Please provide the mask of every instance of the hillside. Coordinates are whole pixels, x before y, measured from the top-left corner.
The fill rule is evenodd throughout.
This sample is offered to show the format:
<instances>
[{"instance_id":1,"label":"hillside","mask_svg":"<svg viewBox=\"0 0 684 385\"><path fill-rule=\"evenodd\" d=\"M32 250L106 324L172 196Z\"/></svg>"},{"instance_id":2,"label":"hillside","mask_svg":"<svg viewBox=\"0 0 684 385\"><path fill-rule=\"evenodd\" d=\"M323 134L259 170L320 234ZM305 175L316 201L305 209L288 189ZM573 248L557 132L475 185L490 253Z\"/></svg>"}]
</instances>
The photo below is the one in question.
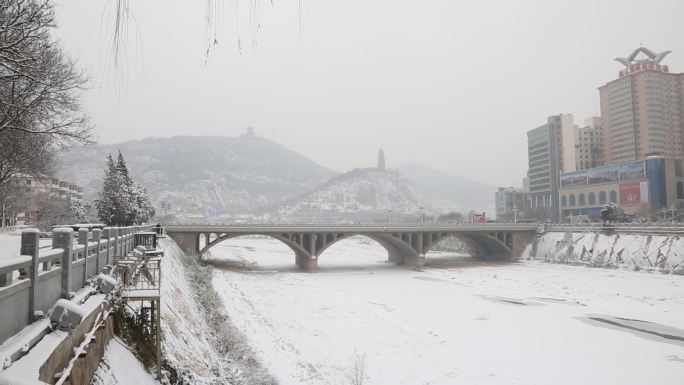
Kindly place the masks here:
<instances>
[{"instance_id":1,"label":"hillside","mask_svg":"<svg viewBox=\"0 0 684 385\"><path fill-rule=\"evenodd\" d=\"M431 202L434 209L438 211L449 211L453 210L464 212L471 210L493 212L494 199L496 187L475 182L434 169L414 164L406 164L398 167L398 169L424 198Z\"/></svg>"},{"instance_id":2,"label":"hillside","mask_svg":"<svg viewBox=\"0 0 684 385\"><path fill-rule=\"evenodd\" d=\"M281 220L293 222L309 222L313 221L328 222L369 222L388 221L392 215L394 221L417 221L421 208L428 209L430 204L416 190L403 175L396 170L379 170L375 168L354 169L354 170L337 176L310 192L299 200L284 207L280 211Z\"/></svg>"},{"instance_id":3,"label":"hillside","mask_svg":"<svg viewBox=\"0 0 684 385\"><path fill-rule=\"evenodd\" d=\"M251 213L273 209L285 201L313 188L333 176L334 172L323 167L301 155L267 139L252 135L244 135L237 137L206 136L202 137L185 136L166 138L151 138L111 145L100 145L73 147L61 155L58 177L76 183L84 188L85 200L93 200L100 188L107 154L115 155L120 150L124 155L134 178L146 187L157 207L161 201L171 202L172 211L191 216L197 216L214 207L222 214Z\"/></svg>"}]
</instances>

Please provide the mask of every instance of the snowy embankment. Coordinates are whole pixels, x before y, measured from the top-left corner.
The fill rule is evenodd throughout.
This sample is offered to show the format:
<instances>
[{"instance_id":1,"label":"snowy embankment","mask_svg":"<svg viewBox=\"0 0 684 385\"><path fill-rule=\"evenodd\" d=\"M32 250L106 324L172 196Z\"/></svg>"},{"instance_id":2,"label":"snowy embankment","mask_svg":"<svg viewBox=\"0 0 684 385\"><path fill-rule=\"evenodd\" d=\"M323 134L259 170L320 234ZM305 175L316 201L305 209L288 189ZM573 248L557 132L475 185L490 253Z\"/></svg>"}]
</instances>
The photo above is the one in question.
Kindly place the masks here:
<instances>
[{"instance_id":1,"label":"snowy embankment","mask_svg":"<svg viewBox=\"0 0 684 385\"><path fill-rule=\"evenodd\" d=\"M157 385L159 384L137 359L135 356L123 342L117 338L113 338L108 344L101 363L94 375L91 385L126 385L130 384L143 385Z\"/></svg>"},{"instance_id":2,"label":"snowy embankment","mask_svg":"<svg viewBox=\"0 0 684 385\"><path fill-rule=\"evenodd\" d=\"M623 270L590 269L582 266L555 265L533 261L511 264L485 264L443 253L429 253L426 260L429 266L421 270L405 269L386 262L386 252L378 245L363 239L349 238L331 247L320 256L318 274L300 273L293 265L293 253L277 241L266 239L233 239L215 246L211 251L217 270L213 281L234 322L255 346L258 356L283 385L325 385L350 384L359 360L365 365L365 385L472 384L680 384L684 374L684 280L680 276L644 274ZM458 267L433 268L429 265Z\"/></svg>"},{"instance_id":3,"label":"snowy embankment","mask_svg":"<svg viewBox=\"0 0 684 385\"><path fill-rule=\"evenodd\" d=\"M626 268L632 270L647 270L684 275L684 240L677 235L668 236L662 235L644 235L617 233L611 234L588 232L581 233L573 232L558 232L552 231L543 235L538 244L535 259L549 262L586 265L596 267Z\"/></svg>"},{"instance_id":4,"label":"snowy embankment","mask_svg":"<svg viewBox=\"0 0 684 385\"><path fill-rule=\"evenodd\" d=\"M165 253L162 269L163 276L161 293L162 310L161 324L163 336L162 340L164 367L173 371L171 378L172 383L191 384L271 384L271 377L262 369L244 339L233 326L211 285L211 268L203 268L191 257L186 257L174 242L169 238L159 240Z\"/></svg>"}]
</instances>

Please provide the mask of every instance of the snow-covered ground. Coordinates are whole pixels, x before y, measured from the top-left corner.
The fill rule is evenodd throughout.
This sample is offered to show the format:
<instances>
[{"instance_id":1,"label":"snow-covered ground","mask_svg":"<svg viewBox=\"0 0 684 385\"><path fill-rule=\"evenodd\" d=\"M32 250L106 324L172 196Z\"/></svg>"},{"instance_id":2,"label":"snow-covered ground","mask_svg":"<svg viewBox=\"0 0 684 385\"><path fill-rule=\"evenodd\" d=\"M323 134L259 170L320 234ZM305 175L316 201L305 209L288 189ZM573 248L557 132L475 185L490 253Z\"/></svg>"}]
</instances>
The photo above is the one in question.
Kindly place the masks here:
<instances>
[{"instance_id":1,"label":"snow-covered ground","mask_svg":"<svg viewBox=\"0 0 684 385\"><path fill-rule=\"evenodd\" d=\"M158 385L159 383L145 369L125 344L117 338L113 338L108 344L102 361L93 378L92 385L120 385L127 384L150 385Z\"/></svg>"},{"instance_id":2,"label":"snow-covered ground","mask_svg":"<svg viewBox=\"0 0 684 385\"><path fill-rule=\"evenodd\" d=\"M21 234L20 230L9 232L0 232L0 260L12 258L20 256L21 240ZM46 247L51 245L51 239L45 238L40 239L40 247Z\"/></svg>"},{"instance_id":3,"label":"snow-covered ground","mask_svg":"<svg viewBox=\"0 0 684 385\"><path fill-rule=\"evenodd\" d=\"M16 232L0 232L0 260L12 258L16 257L20 255L21 239L20 233Z\"/></svg>"},{"instance_id":4,"label":"snow-covered ground","mask_svg":"<svg viewBox=\"0 0 684 385\"><path fill-rule=\"evenodd\" d=\"M364 358L367 385L479 384L682 384L684 371L684 277L532 262L511 264L485 264L449 254L429 253L427 267L421 271L398 267L386 262L386 252L378 245L361 238L351 238L334 245L320 257L318 274L297 272L291 250L274 240L237 238L213 247L210 259L219 266L213 279L233 322L249 338L261 360L283 384L348 384L354 356ZM228 260L247 266L240 269Z\"/></svg>"},{"instance_id":5,"label":"snow-covered ground","mask_svg":"<svg viewBox=\"0 0 684 385\"><path fill-rule=\"evenodd\" d=\"M197 263L190 261L170 238L160 239L161 246L165 252L162 267L162 279L161 295L162 307L161 318L163 359L175 373L176 379L171 377L172 384L176 380L180 383L202 385L227 384L243 385L270 384L270 377L253 358L253 354L244 339L224 315L223 308L214 304L221 301L213 293L210 280Z\"/></svg>"}]
</instances>

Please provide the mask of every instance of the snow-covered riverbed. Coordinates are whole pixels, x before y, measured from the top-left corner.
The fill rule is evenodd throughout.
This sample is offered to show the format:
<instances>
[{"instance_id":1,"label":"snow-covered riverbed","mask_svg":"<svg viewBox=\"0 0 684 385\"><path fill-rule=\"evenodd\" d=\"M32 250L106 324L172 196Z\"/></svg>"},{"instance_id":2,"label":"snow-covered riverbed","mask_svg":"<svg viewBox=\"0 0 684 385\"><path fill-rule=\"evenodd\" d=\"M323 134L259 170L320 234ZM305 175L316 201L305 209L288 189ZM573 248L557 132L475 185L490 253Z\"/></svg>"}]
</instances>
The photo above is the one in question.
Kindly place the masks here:
<instances>
[{"instance_id":1,"label":"snow-covered riverbed","mask_svg":"<svg viewBox=\"0 0 684 385\"><path fill-rule=\"evenodd\" d=\"M684 304L684 277L529 262L505 265L484 265L446 254L428 254L428 262L440 262L419 272L386 263L386 252L379 245L355 238L340 242L325 252L319 262L320 272L313 274L301 273L294 268L294 256L285 246L273 240L240 238L219 244L211 250L211 258L219 263L228 259L247 263L252 268L217 267L214 282L235 325L246 334L263 361L283 384L347 384L353 356L364 356L367 378L365 384L645 384L680 384L684 376L684 338ZM674 336L670 340L657 334ZM648 322L623 320L614 317Z\"/></svg>"}]
</instances>

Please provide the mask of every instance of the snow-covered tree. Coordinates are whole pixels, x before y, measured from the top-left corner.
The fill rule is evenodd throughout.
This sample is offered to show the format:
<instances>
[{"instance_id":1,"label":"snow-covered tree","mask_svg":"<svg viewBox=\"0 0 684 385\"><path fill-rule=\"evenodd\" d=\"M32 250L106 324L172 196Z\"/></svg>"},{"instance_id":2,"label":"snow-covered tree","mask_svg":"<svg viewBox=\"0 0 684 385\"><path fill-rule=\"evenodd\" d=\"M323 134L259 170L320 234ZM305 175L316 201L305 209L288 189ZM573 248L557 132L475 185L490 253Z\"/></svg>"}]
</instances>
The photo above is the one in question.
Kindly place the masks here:
<instances>
[{"instance_id":1,"label":"snow-covered tree","mask_svg":"<svg viewBox=\"0 0 684 385\"><path fill-rule=\"evenodd\" d=\"M90 221L88 213L89 209L89 205L85 204L78 200L68 197L62 197L51 195L44 192L33 197L34 202L30 205L36 208L38 216L37 221L38 227L49 231L54 225L67 225L79 223L86 223Z\"/></svg>"},{"instance_id":2,"label":"snow-covered tree","mask_svg":"<svg viewBox=\"0 0 684 385\"><path fill-rule=\"evenodd\" d=\"M135 183L132 178L128 169L123 155L119 152L116 164L111 155L108 156L102 190L99 193L96 201L96 205L98 216L103 223L110 225L127 226L148 221L155 213L153 206L145 190Z\"/></svg>"},{"instance_id":3,"label":"snow-covered tree","mask_svg":"<svg viewBox=\"0 0 684 385\"><path fill-rule=\"evenodd\" d=\"M104 223L108 225L126 225L128 219L126 215L128 211L129 202L126 201L126 197L121 193L122 178L111 155L108 155L102 190L99 193L95 203L99 219Z\"/></svg>"},{"instance_id":4,"label":"snow-covered tree","mask_svg":"<svg viewBox=\"0 0 684 385\"><path fill-rule=\"evenodd\" d=\"M141 187L136 185L136 190L137 214L136 218L138 223L144 223L148 221L152 217L155 215L155 209L145 189Z\"/></svg>"},{"instance_id":5,"label":"snow-covered tree","mask_svg":"<svg viewBox=\"0 0 684 385\"><path fill-rule=\"evenodd\" d=\"M0 0L0 185L7 183L14 176L19 173L38 175L48 173L51 159L59 145L76 142L87 143L91 141L91 126L80 104L80 93L88 81L74 60L70 59L56 41L52 32L55 26L54 0Z\"/></svg>"},{"instance_id":6,"label":"snow-covered tree","mask_svg":"<svg viewBox=\"0 0 684 385\"><path fill-rule=\"evenodd\" d=\"M124 200L130 207L126 209L126 223L134 223L138 222L139 214L138 206L137 187L131 177L124 158L121 152L119 150L116 166L116 171L118 172L120 180L120 193Z\"/></svg>"}]
</instances>

